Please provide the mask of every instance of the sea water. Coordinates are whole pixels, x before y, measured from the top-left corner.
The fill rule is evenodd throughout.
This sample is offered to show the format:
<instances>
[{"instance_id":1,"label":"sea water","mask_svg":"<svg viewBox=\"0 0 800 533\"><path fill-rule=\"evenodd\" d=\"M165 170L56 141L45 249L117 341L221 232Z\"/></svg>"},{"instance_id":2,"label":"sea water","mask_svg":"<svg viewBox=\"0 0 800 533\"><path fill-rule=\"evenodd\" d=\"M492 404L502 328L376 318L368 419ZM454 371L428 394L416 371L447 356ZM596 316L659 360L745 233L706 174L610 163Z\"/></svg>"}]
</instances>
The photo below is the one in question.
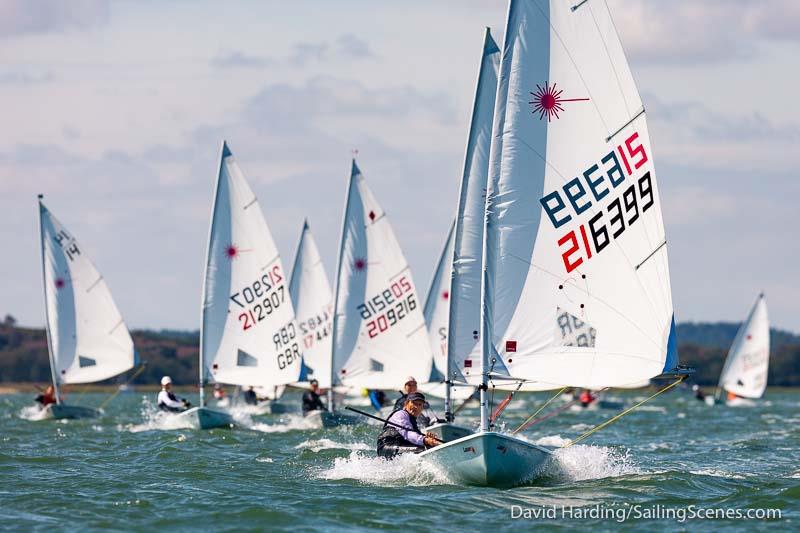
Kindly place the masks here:
<instances>
[{"instance_id":1,"label":"sea water","mask_svg":"<svg viewBox=\"0 0 800 533\"><path fill-rule=\"evenodd\" d=\"M602 530L628 526L678 530L799 530L800 522L800 391L769 390L765 399L749 407L706 406L684 391L668 392L576 445L562 447L617 412L601 410L568 410L520 434L525 440L558 448L543 477L528 486L506 489L457 486L444 472L410 454L389 462L375 457L374 446L379 427L374 424L317 430L299 414L300 394L289 393L280 401L298 407L298 412L281 415L235 414L242 429L197 431L154 409L152 396L129 391L113 399L100 419L69 421L37 420L36 410L28 408L32 395L0 395L0 528L30 530L72 529L169 530L288 530L297 528L337 530L402 529L491 530L589 527ZM541 393L517 396L501 418L501 427L513 430L549 396ZM105 399L103 395L74 393L68 400L76 405L98 406ZM723 514L727 511L771 510L781 514L768 520ZM469 426L477 423L477 409L467 407L458 421ZM629 405L645 396L635 391L613 395Z\"/></svg>"}]
</instances>

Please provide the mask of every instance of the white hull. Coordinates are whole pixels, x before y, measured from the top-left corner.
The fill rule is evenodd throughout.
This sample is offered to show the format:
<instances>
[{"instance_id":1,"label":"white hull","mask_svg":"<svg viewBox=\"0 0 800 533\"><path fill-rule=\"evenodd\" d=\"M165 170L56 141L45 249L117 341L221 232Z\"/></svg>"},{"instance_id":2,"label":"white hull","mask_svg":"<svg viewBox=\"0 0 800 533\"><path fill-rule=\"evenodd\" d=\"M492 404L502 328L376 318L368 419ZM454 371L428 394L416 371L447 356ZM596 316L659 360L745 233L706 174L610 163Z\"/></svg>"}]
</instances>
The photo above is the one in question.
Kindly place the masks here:
<instances>
[{"instance_id":1,"label":"white hull","mask_svg":"<svg viewBox=\"0 0 800 533\"><path fill-rule=\"evenodd\" d=\"M499 487L509 487L523 484L537 478L552 455L549 449L512 437L493 432L480 432L436 447L421 453L420 455L445 470L448 477L455 482L468 485Z\"/></svg>"},{"instance_id":2,"label":"white hull","mask_svg":"<svg viewBox=\"0 0 800 533\"><path fill-rule=\"evenodd\" d=\"M73 419L96 418L101 417L101 411L91 408L79 406L60 404L49 404L44 410L43 419Z\"/></svg>"},{"instance_id":3,"label":"white hull","mask_svg":"<svg viewBox=\"0 0 800 533\"><path fill-rule=\"evenodd\" d=\"M465 427L456 425L449 423L438 423L425 428L425 433L432 433L445 442L448 442L462 438L473 434L475 431Z\"/></svg>"},{"instance_id":4,"label":"white hull","mask_svg":"<svg viewBox=\"0 0 800 533\"><path fill-rule=\"evenodd\" d=\"M328 411L318 410L310 411L305 417L305 419L315 426L321 428L329 428L341 426L357 425L361 422L359 419L353 416L344 414L338 412L334 413Z\"/></svg>"},{"instance_id":5,"label":"white hull","mask_svg":"<svg viewBox=\"0 0 800 533\"><path fill-rule=\"evenodd\" d=\"M175 415L190 420L192 426L198 429L233 428L236 424L234 418L228 413L206 407L195 407Z\"/></svg>"},{"instance_id":6,"label":"white hull","mask_svg":"<svg viewBox=\"0 0 800 533\"><path fill-rule=\"evenodd\" d=\"M704 401L706 405L713 406L717 403L716 402L714 396L708 395L704 397Z\"/></svg>"}]
</instances>

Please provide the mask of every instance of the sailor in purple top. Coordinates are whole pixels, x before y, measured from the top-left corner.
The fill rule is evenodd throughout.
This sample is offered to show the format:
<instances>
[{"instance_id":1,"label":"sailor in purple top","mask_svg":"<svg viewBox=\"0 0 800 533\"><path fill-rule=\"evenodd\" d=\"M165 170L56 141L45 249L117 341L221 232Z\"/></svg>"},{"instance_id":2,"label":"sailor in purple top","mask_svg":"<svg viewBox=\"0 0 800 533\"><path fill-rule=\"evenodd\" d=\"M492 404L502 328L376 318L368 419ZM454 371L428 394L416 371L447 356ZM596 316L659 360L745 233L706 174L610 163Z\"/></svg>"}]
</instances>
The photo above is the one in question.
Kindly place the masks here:
<instances>
[{"instance_id":1,"label":"sailor in purple top","mask_svg":"<svg viewBox=\"0 0 800 533\"><path fill-rule=\"evenodd\" d=\"M408 396L402 409L395 410L390 416L377 440L377 452L380 457L392 458L400 453L421 451L427 447L433 447L439 443L435 436L423 433L418 426L417 418L423 408L425 401L424 394L417 392L412 392Z\"/></svg>"}]
</instances>

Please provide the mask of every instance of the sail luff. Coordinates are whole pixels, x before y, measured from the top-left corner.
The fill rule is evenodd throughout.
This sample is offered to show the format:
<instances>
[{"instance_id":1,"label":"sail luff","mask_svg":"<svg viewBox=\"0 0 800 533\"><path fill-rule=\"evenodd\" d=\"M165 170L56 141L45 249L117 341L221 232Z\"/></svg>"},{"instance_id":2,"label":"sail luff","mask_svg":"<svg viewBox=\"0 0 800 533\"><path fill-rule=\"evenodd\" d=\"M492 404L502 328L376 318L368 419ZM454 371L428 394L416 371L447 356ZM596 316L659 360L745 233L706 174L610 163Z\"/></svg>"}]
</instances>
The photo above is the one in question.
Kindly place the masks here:
<instances>
[{"instance_id":1,"label":"sail luff","mask_svg":"<svg viewBox=\"0 0 800 533\"><path fill-rule=\"evenodd\" d=\"M339 317L340 295L342 288L342 270L347 224L350 216L351 204L351 200L355 177L358 169L354 158L351 163L351 171L347 183L347 193L346 193L339 244L339 252L337 260L336 278L335 279L333 318L333 337L331 355L332 359L331 364L331 386L328 397L329 410L333 411L334 407L333 394L333 388L337 383L337 378L340 365L338 364L336 336L339 334Z\"/></svg>"},{"instance_id":2,"label":"sail luff","mask_svg":"<svg viewBox=\"0 0 800 533\"><path fill-rule=\"evenodd\" d=\"M474 356L479 359L480 344L477 338L477 332L480 328L481 316L480 307L484 226L485 222L485 194L488 178L488 170L496 96L498 87L498 72L500 51L492 37L489 28L485 28L470 122L459 189L450 284L449 327L447 343L447 381L464 382Z\"/></svg>"},{"instance_id":3,"label":"sail luff","mask_svg":"<svg viewBox=\"0 0 800 533\"><path fill-rule=\"evenodd\" d=\"M46 286L47 282L45 268L45 248L44 239L45 239L42 221L44 207L43 202L43 195L39 193L38 197L40 245L42 273L42 285L44 297L46 325L46 334L51 372L51 376L53 384L56 402L57 404L61 404L61 400L57 377L56 364L54 356L51 334L48 294Z\"/></svg>"},{"instance_id":4,"label":"sail luff","mask_svg":"<svg viewBox=\"0 0 800 533\"><path fill-rule=\"evenodd\" d=\"M216 221L217 206L219 199L220 182L222 179L222 168L226 154L230 154L225 140L223 140L220 149L219 162L216 175L211 212L206 251L206 259L204 266L201 300L201 313L199 343L199 399L200 407L205 407L205 394L204 390L205 382L205 349L208 344L204 341L205 331L205 317L207 297L208 279L209 268L211 263L212 243Z\"/></svg>"}]
</instances>

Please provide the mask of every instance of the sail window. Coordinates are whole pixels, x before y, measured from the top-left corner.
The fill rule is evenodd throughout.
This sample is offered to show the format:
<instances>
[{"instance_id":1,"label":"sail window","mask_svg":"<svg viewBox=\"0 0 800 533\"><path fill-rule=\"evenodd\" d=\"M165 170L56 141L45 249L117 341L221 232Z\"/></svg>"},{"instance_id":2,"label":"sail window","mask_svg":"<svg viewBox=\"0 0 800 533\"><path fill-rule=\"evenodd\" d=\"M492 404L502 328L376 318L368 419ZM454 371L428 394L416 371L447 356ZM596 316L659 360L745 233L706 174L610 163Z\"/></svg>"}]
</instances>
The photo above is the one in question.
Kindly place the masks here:
<instances>
[{"instance_id":1,"label":"sail window","mask_svg":"<svg viewBox=\"0 0 800 533\"><path fill-rule=\"evenodd\" d=\"M258 366L258 360L253 356L241 350L238 350L237 355L237 366L254 367Z\"/></svg>"},{"instance_id":2,"label":"sail window","mask_svg":"<svg viewBox=\"0 0 800 533\"><path fill-rule=\"evenodd\" d=\"M79 355L79 367L83 368L86 367L92 366L96 366L97 363L95 359Z\"/></svg>"}]
</instances>

